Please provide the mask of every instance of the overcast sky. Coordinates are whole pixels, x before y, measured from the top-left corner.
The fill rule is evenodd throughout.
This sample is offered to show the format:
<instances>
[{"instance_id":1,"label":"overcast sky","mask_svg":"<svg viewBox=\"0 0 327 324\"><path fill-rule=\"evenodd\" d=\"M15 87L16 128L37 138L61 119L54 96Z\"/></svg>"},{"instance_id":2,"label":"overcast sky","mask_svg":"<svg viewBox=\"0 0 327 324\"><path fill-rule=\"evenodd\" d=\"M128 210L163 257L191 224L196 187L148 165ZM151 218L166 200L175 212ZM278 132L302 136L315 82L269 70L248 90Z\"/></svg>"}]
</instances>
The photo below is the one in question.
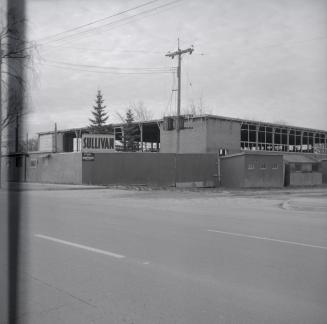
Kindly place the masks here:
<instances>
[{"instance_id":1,"label":"overcast sky","mask_svg":"<svg viewBox=\"0 0 327 324\"><path fill-rule=\"evenodd\" d=\"M176 86L176 76L168 70L177 65L177 61L164 56L169 51L176 50L179 36L182 49L194 45L194 54L183 56L182 75L182 112L192 103L202 100L207 113L272 122L283 122L293 125L323 129L327 128L327 0L183 0L175 2L171 0L159 0L150 4L68 33L65 31L118 13L143 4L148 0L28 0L28 39L35 41L37 50L33 51L33 66L30 80L28 124L30 133L51 130L56 121L59 129L86 126L97 90L102 90L109 115L109 122L118 122L116 112L124 113L130 104L142 101L156 119L176 111L176 92L171 92ZM65 32L55 37L48 36Z\"/></svg>"}]
</instances>

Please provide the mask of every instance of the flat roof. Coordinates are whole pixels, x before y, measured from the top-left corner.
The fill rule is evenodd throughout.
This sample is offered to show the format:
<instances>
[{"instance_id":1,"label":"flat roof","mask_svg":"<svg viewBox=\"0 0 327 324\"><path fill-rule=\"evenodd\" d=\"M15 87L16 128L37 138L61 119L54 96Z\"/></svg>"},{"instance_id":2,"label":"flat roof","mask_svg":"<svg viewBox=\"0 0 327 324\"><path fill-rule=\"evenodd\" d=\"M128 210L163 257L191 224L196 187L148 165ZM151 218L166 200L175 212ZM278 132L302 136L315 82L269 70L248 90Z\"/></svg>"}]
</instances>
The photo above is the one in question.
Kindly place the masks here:
<instances>
[{"instance_id":1,"label":"flat roof","mask_svg":"<svg viewBox=\"0 0 327 324\"><path fill-rule=\"evenodd\" d=\"M87 131L89 130L89 126L83 126L85 127L80 127L67 129L63 129L57 130L57 133L66 133L80 131ZM138 125L149 125L154 124L159 125L157 124L163 122L163 119L154 119L156 120L140 121L135 121L131 124ZM116 123L114 124L107 124L103 126L110 128L108 127L115 128L121 127L126 124L124 123ZM53 134L54 132L54 130L50 130L52 131L39 132L38 135L42 135Z\"/></svg>"},{"instance_id":2,"label":"flat roof","mask_svg":"<svg viewBox=\"0 0 327 324\"><path fill-rule=\"evenodd\" d=\"M188 115L181 115L184 117L191 119L214 119L230 121L241 123L246 123L280 128L297 129L306 131L313 132L327 133L327 130L323 130L310 128L291 125L275 123L245 119L229 117L222 116L218 115L205 114L196 116ZM136 121L132 124L139 125L145 125L158 124L162 123L164 119L153 119L155 120L141 121ZM57 133L65 133L79 131L87 131L89 127L74 128L62 130L57 130ZM111 127L122 127L125 123L117 123L113 124L109 124L104 126ZM37 133L40 135L51 134L55 131L48 131L46 132L41 132ZM176 116L168 116L165 118L176 118Z\"/></svg>"},{"instance_id":3,"label":"flat roof","mask_svg":"<svg viewBox=\"0 0 327 324\"><path fill-rule=\"evenodd\" d=\"M229 158L233 157L249 155L266 156L283 156L284 154L280 152L272 151L264 151L246 150L239 153L229 154L230 155L221 156L221 158Z\"/></svg>"},{"instance_id":4,"label":"flat roof","mask_svg":"<svg viewBox=\"0 0 327 324\"><path fill-rule=\"evenodd\" d=\"M288 155L284 155L284 161L290 163L318 163L318 160L313 157L301 155L295 154L286 154Z\"/></svg>"},{"instance_id":5,"label":"flat roof","mask_svg":"<svg viewBox=\"0 0 327 324\"><path fill-rule=\"evenodd\" d=\"M285 124L281 124L254 120L244 119L238 118L228 117L217 115L203 114L205 115L201 115L190 117L189 118L195 119L199 118L216 119L229 121L233 121L243 123L249 123L269 126L274 127L283 128L300 129L312 132L322 132L326 134L327 130L314 129L310 128L291 125Z\"/></svg>"}]
</instances>

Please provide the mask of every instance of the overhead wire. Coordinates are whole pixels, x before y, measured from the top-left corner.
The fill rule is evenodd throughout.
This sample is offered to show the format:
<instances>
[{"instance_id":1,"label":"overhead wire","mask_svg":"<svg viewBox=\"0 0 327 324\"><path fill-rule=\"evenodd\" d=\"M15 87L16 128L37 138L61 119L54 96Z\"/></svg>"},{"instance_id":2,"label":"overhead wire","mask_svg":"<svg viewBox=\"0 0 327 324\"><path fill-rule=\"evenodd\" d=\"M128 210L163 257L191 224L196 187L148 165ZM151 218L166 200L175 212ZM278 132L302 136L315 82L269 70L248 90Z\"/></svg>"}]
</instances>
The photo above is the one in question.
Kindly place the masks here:
<instances>
[{"instance_id":1,"label":"overhead wire","mask_svg":"<svg viewBox=\"0 0 327 324\"><path fill-rule=\"evenodd\" d=\"M103 68L101 69L100 67L96 69L89 68L81 66L82 67L71 65L69 65L57 63L45 63L42 65L63 69L69 69L74 71L87 72L94 73L107 74L128 75L140 75L161 74L167 74L172 73L172 71L166 70L150 70L128 71L110 70Z\"/></svg>"},{"instance_id":2,"label":"overhead wire","mask_svg":"<svg viewBox=\"0 0 327 324\"><path fill-rule=\"evenodd\" d=\"M176 69L174 70L176 71L172 72L171 89L168 100L167 104L164 111L165 115L167 112L170 116L172 113L172 109L171 109L174 91L176 86L176 72L177 68L172 66L170 67Z\"/></svg>"},{"instance_id":3,"label":"overhead wire","mask_svg":"<svg viewBox=\"0 0 327 324\"><path fill-rule=\"evenodd\" d=\"M153 8L147 9L130 16L124 17L118 20L101 25L93 28L81 31L76 33L52 40L45 42L38 44L42 46L48 43L51 43L63 41L75 41L81 39L81 37L83 37L87 34L93 33L102 29L106 28L105 31L111 30L115 27L119 27L125 24L121 24L115 25L118 23L123 22L127 20L126 24L130 23L131 21L132 20L147 13L150 13L159 9L167 7L179 2L184 1L182 0L174 0L169 2ZM112 28L107 28L106 27L110 27Z\"/></svg>"},{"instance_id":4,"label":"overhead wire","mask_svg":"<svg viewBox=\"0 0 327 324\"><path fill-rule=\"evenodd\" d=\"M301 45L310 42L317 41L325 39L327 39L327 35L321 35L321 36L309 38L307 39L290 41L282 43L274 43L266 44L262 46L246 47L236 47L232 45L232 43L226 46L210 46L210 49L214 50L214 52L223 50L227 48L228 49L233 49L234 53L238 53L235 51L248 51L266 49L266 48L281 47L297 45ZM212 55L213 54L207 53L194 53L194 54L202 56ZM205 45L210 43L205 42L201 45ZM210 45L212 45L211 42Z\"/></svg>"},{"instance_id":5,"label":"overhead wire","mask_svg":"<svg viewBox=\"0 0 327 324\"><path fill-rule=\"evenodd\" d=\"M76 67L89 68L101 69L114 70L137 70L156 71L167 71L171 72L175 70L172 66L172 68L162 67L124 67L108 66L104 66L85 64L80 64L68 62L52 60L44 60L47 62L52 63L59 64Z\"/></svg>"},{"instance_id":6,"label":"overhead wire","mask_svg":"<svg viewBox=\"0 0 327 324\"><path fill-rule=\"evenodd\" d=\"M88 23L77 26L76 27L65 30L65 31L54 34L38 39L37 41L43 40L44 39L56 37L61 35L75 31L92 25L98 23L115 17L146 6L159 1L163 1L161 0L151 0L140 5L127 9L111 15L107 16L103 18L92 21Z\"/></svg>"},{"instance_id":7,"label":"overhead wire","mask_svg":"<svg viewBox=\"0 0 327 324\"><path fill-rule=\"evenodd\" d=\"M118 51L116 50L112 50L101 48L94 48L82 46L62 45L50 45L50 44L46 46L49 47L51 47L55 49L65 48L87 51L111 53L112 54L131 53L151 54L161 54L165 52L165 50L160 51L136 50L138 49L132 50L125 50L119 49Z\"/></svg>"}]
</instances>

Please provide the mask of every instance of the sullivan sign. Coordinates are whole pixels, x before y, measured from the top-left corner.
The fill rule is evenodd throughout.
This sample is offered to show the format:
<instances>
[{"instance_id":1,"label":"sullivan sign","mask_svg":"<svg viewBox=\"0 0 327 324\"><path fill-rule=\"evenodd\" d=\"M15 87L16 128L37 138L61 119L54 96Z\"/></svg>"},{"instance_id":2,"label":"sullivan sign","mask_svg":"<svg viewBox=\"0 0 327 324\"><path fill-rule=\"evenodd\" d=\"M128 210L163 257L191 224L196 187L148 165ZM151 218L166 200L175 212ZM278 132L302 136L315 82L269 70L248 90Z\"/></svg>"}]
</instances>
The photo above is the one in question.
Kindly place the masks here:
<instances>
[{"instance_id":1,"label":"sullivan sign","mask_svg":"<svg viewBox=\"0 0 327 324\"><path fill-rule=\"evenodd\" d=\"M114 152L115 150L114 137L113 135L101 134L83 134L82 137L82 152L103 153L110 152Z\"/></svg>"}]
</instances>

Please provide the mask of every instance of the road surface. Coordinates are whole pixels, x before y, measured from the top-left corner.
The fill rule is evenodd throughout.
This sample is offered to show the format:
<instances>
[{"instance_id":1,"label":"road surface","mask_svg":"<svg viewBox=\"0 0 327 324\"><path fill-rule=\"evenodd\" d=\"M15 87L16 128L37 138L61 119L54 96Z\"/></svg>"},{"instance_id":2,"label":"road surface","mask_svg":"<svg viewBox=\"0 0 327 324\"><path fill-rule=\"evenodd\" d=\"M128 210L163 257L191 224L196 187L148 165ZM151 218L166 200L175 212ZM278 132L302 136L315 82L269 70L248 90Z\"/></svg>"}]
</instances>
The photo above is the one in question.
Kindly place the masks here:
<instances>
[{"instance_id":1,"label":"road surface","mask_svg":"<svg viewBox=\"0 0 327 324\"><path fill-rule=\"evenodd\" d=\"M126 323L130 324L181 323L185 324L218 323L249 323L327 324L327 190L313 194L308 191L300 191L286 195L278 192L266 193L255 192L233 193L223 192L143 191L98 189L94 190L64 190L44 191L38 190L22 192L24 200L24 270L22 276L24 284L20 295L25 301L19 317L23 323L40 324Z\"/></svg>"}]
</instances>

